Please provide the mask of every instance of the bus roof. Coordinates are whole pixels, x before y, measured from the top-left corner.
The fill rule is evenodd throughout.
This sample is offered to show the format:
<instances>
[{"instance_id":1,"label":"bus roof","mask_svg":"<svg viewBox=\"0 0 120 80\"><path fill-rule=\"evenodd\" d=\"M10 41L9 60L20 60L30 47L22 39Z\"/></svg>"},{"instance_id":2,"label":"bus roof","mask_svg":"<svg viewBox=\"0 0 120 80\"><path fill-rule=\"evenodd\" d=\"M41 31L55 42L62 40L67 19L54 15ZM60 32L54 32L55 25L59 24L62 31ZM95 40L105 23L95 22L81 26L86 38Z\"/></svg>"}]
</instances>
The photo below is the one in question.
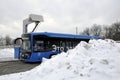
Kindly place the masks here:
<instances>
[{"instance_id":1,"label":"bus roof","mask_svg":"<svg viewBox=\"0 0 120 80\"><path fill-rule=\"evenodd\" d=\"M58 33L44 32L39 32L35 33L31 33L31 35L43 35L48 37L61 38L69 38L82 39L101 39L101 37L97 36L87 36L81 35L67 34Z\"/></svg>"}]
</instances>

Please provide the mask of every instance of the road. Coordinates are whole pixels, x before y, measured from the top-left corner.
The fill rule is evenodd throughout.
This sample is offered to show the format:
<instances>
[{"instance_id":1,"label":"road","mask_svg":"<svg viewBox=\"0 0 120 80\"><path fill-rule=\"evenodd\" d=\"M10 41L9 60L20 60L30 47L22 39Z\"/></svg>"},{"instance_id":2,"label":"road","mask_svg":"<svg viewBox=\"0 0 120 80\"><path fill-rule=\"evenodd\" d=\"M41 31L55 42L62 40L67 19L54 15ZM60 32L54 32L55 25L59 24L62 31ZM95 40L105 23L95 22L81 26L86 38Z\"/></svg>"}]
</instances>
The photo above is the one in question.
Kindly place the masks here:
<instances>
[{"instance_id":1,"label":"road","mask_svg":"<svg viewBox=\"0 0 120 80\"><path fill-rule=\"evenodd\" d=\"M14 73L23 72L31 69L41 64L39 63L26 63L16 60L18 61L8 61L0 62L0 75L2 75Z\"/></svg>"}]
</instances>

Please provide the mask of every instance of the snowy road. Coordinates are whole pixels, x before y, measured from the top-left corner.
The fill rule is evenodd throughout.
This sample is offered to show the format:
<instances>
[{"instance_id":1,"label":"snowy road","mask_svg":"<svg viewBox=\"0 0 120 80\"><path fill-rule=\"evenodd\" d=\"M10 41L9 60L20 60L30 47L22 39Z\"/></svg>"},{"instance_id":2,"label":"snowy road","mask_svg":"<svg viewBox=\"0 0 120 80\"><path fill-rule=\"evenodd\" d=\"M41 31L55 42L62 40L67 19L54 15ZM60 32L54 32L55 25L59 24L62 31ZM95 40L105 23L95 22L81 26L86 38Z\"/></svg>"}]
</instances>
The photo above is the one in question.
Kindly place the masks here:
<instances>
[{"instance_id":1,"label":"snowy road","mask_svg":"<svg viewBox=\"0 0 120 80\"><path fill-rule=\"evenodd\" d=\"M23 72L31 69L39 65L41 63L33 63L35 64L31 63L26 63L19 61L3 61L5 62L0 62L0 75L9 74L14 73Z\"/></svg>"}]
</instances>

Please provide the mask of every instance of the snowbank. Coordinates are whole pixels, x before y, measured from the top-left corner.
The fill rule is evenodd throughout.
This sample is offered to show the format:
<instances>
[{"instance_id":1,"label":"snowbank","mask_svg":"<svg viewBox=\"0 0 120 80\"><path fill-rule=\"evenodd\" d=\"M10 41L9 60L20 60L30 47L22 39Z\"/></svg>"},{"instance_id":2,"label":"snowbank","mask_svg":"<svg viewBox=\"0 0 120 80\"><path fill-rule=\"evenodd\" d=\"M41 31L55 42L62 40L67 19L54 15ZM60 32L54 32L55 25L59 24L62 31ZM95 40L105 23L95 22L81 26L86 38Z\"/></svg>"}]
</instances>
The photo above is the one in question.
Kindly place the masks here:
<instances>
[{"instance_id":1,"label":"snowbank","mask_svg":"<svg viewBox=\"0 0 120 80\"><path fill-rule=\"evenodd\" d=\"M5 61L14 60L14 49L12 48L6 48L4 49L0 49L0 61Z\"/></svg>"},{"instance_id":2,"label":"snowbank","mask_svg":"<svg viewBox=\"0 0 120 80\"><path fill-rule=\"evenodd\" d=\"M25 72L18 73L14 74L0 76L0 80L120 80L120 44L117 43L111 40L90 40L90 43L82 42L76 46L77 47L73 49L68 51L69 52L60 54L53 58L49 60L45 60L42 64L29 71Z\"/></svg>"}]
</instances>

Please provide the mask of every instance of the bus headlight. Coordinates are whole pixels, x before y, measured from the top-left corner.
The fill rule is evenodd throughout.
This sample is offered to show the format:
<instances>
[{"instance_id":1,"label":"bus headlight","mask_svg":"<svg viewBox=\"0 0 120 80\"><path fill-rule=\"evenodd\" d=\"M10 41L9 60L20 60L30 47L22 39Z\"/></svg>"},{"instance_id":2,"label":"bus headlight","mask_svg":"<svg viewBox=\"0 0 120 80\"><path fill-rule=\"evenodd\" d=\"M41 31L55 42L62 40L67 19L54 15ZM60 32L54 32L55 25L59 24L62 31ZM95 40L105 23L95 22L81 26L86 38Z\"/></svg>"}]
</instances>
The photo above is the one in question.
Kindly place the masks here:
<instances>
[{"instance_id":1,"label":"bus headlight","mask_svg":"<svg viewBox=\"0 0 120 80\"><path fill-rule=\"evenodd\" d=\"M30 54L28 53L22 53L21 56L23 59L28 59L30 56Z\"/></svg>"}]
</instances>

